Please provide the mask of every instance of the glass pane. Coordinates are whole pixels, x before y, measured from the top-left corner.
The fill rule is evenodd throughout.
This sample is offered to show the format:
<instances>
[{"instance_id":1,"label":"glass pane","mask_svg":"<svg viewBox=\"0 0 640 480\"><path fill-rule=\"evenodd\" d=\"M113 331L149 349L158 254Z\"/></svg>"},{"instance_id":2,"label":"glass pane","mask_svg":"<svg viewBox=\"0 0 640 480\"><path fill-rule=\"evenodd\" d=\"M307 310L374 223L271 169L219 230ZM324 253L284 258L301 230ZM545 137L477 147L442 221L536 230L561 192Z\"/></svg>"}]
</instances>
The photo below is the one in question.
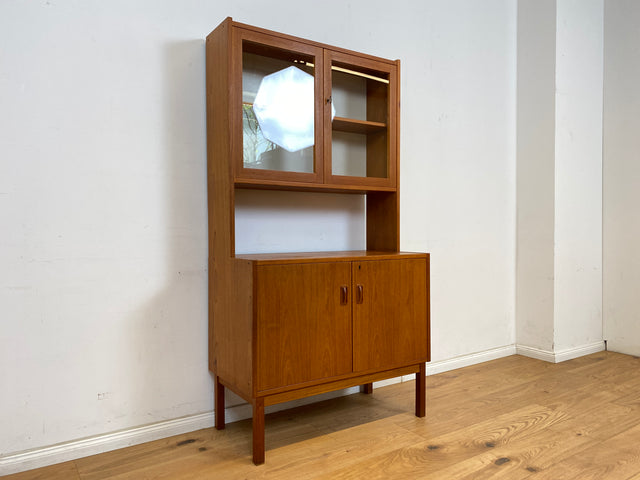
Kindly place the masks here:
<instances>
[{"instance_id":1,"label":"glass pane","mask_svg":"<svg viewBox=\"0 0 640 480\"><path fill-rule=\"evenodd\" d=\"M335 108L337 118L332 121L332 174L344 176L388 178L388 123L389 101L389 74L384 72L379 72L343 64L333 64L331 73L332 103Z\"/></svg>"},{"instance_id":2,"label":"glass pane","mask_svg":"<svg viewBox=\"0 0 640 480\"><path fill-rule=\"evenodd\" d=\"M336 111L336 116L361 120L366 120L366 98L367 86L365 78L339 71L332 70L332 103L335 107Z\"/></svg>"},{"instance_id":3,"label":"glass pane","mask_svg":"<svg viewBox=\"0 0 640 480\"><path fill-rule=\"evenodd\" d=\"M243 166L247 168L310 173L314 173L314 77L313 57L306 56L283 50L243 41L242 103L243 115Z\"/></svg>"}]
</instances>

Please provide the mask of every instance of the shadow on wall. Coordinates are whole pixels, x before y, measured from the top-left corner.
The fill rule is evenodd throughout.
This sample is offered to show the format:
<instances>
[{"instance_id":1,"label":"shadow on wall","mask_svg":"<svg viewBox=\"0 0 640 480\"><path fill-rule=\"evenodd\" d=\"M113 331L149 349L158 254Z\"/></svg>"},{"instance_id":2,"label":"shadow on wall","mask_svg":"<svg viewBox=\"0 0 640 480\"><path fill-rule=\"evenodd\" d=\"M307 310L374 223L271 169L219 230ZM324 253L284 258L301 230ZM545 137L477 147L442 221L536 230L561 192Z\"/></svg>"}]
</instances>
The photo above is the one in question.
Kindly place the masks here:
<instances>
[{"instance_id":1,"label":"shadow on wall","mask_svg":"<svg viewBox=\"0 0 640 480\"><path fill-rule=\"evenodd\" d=\"M159 221L165 222L157 229L165 236L156 240L165 246L165 287L132 315L129 323L131 330L125 334L130 344L128 361L121 364L132 366L122 375L130 378L128 413L137 424L146 424L211 411L213 407L213 378L208 374L207 351L208 314L207 295L207 228L205 82L205 43L201 39L167 44L164 50L162 96L157 100L164 102L164 118L156 131L163 132L164 138L154 139L153 144L162 145L163 150L157 159L158 182L162 183ZM150 123L159 119L149 118Z\"/></svg>"},{"instance_id":2,"label":"shadow on wall","mask_svg":"<svg viewBox=\"0 0 640 480\"><path fill-rule=\"evenodd\" d=\"M205 48L203 39L166 44L164 52L162 96L157 100L164 102L164 116L157 130L165 136L153 142L163 146L163 152L158 157L156 174L162 185L159 201L163 202L160 215L162 238L150 239L164 246L164 287L131 315L128 324L132 330L122 333L128 342L127 359L118 364L130 366L120 374L131 382L127 389L128 397L120 408L125 412L113 412L112 416L126 414L134 424L142 425L212 411L214 378L208 370L208 230L207 205ZM308 223L296 229L308 244L310 227L317 229L315 250L362 248L364 242L363 199L352 195L274 196L272 192L247 192L243 200L249 216L266 217L265 212L286 211L284 222L299 223L303 216ZM228 422L251 416L251 408L243 399L226 389L226 408L239 407L227 412ZM296 403L306 403L358 390L351 390L327 394ZM334 239L326 239L321 231L332 225ZM271 229L281 234L282 224L277 222ZM282 249L291 248L299 240L294 239ZM266 243L277 241L269 236ZM281 409L274 406L269 411ZM149 122L159 121L150 117Z\"/></svg>"}]
</instances>

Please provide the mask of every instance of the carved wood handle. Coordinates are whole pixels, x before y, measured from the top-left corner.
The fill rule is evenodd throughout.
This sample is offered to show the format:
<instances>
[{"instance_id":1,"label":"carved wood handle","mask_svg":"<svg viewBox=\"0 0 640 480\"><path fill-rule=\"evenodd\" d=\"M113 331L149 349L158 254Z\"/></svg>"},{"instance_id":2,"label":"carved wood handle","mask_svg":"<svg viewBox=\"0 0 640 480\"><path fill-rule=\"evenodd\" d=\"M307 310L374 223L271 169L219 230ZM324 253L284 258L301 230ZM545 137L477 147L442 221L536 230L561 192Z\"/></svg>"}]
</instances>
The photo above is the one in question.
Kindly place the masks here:
<instances>
[{"instance_id":1,"label":"carved wood handle","mask_svg":"<svg viewBox=\"0 0 640 480\"><path fill-rule=\"evenodd\" d=\"M359 284L358 283L356 290L356 303L361 304L363 303L363 298L364 294L363 289L363 285Z\"/></svg>"},{"instance_id":2,"label":"carved wood handle","mask_svg":"<svg viewBox=\"0 0 640 480\"><path fill-rule=\"evenodd\" d=\"M346 286L341 286L340 289L340 304L343 305L347 305L348 303L348 287Z\"/></svg>"}]
</instances>

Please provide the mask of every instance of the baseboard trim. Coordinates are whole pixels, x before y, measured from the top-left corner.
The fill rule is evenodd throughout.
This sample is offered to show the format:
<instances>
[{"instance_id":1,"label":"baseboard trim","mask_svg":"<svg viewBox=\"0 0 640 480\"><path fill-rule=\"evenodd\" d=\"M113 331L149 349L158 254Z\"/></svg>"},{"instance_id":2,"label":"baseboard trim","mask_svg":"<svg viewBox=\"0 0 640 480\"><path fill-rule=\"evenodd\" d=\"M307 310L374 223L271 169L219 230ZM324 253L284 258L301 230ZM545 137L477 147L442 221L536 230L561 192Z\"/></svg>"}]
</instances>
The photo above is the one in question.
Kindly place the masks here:
<instances>
[{"instance_id":1,"label":"baseboard trim","mask_svg":"<svg viewBox=\"0 0 640 480\"><path fill-rule=\"evenodd\" d=\"M0 458L0 476L8 475L111 451L160 439L213 427L215 423L214 411L203 413L106 434L12 454ZM267 407L267 413L358 392L357 386L349 389L340 390ZM252 406L246 403L236 404L225 409L225 422L230 423L252 417Z\"/></svg>"},{"instance_id":2,"label":"baseboard trim","mask_svg":"<svg viewBox=\"0 0 640 480\"><path fill-rule=\"evenodd\" d=\"M427 375L432 375L473 365L482 363L516 354L516 345L514 344L465 355L449 359L427 363Z\"/></svg>"},{"instance_id":3,"label":"baseboard trim","mask_svg":"<svg viewBox=\"0 0 640 480\"><path fill-rule=\"evenodd\" d=\"M516 353L523 356L552 363L557 363L556 358L554 352L546 350L528 346L522 345L516 345Z\"/></svg>"},{"instance_id":4,"label":"baseboard trim","mask_svg":"<svg viewBox=\"0 0 640 480\"><path fill-rule=\"evenodd\" d=\"M122 448L214 426L214 419L213 412L210 412L152 424L125 430L36 449L0 457L0 476L20 472L114 450Z\"/></svg>"},{"instance_id":5,"label":"baseboard trim","mask_svg":"<svg viewBox=\"0 0 640 480\"><path fill-rule=\"evenodd\" d=\"M214 412L199 414L106 434L8 455L0 458L0 476L29 470L135 445L211 427L214 425ZM555 363L604 350L604 341L561 351L556 353L530 347L514 344L444 360L427 363L427 375L432 375L473 365L515 354L519 354ZM358 388L351 388L269 407L268 412L284 409L356 392ZM232 422L249 418L252 416L251 406L247 404L239 404L227 408L225 414L226 422ZM374 383L377 387L414 379L414 374Z\"/></svg>"},{"instance_id":6,"label":"baseboard trim","mask_svg":"<svg viewBox=\"0 0 640 480\"><path fill-rule=\"evenodd\" d=\"M605 350L606 348L604 340L592 343L557 351L556 352L523 345L516 345L516 351L517 354L553 363L558 363Z\"/></svg>"}]
</instances>

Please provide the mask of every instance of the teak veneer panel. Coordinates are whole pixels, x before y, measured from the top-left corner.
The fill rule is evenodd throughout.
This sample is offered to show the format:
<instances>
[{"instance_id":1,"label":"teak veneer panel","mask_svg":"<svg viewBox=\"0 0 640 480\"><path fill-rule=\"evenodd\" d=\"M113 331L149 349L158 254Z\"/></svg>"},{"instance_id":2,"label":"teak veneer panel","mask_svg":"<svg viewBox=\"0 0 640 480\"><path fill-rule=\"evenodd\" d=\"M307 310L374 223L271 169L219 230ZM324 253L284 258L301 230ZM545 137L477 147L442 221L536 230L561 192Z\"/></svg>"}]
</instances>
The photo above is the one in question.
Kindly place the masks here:
<instances>
[{"instance_id":1,"label":"teak veneer panel","mask_svg":"<svg viewBox=\"0 0 640 480\"><path fill-rule=\"evenodd\" d=\"M312 40L294 36L242 23L233 21L229 16L225 21L236 27L281 38L295 42L303 43L317 47L343 53L349 55L360 57L364 59L379 63L386 63L392 65L396 64L396 61L372 55L318 42Z\"/></svg>"},{"instance_id":2,"label":"teak veneer panel","mask_svg":"<svg viewBox=\"0 0 640 480\"><path fill-rule=\"evenodd\" d=\"M424 320L428 318L428 262L424 257L398 260L383 260L375 262L356 262L352 263L354 284L361 292L361 298L354 303L353 335L354 353L353 368L355 372L383 368L387 368L428 361L429 325Z\"/></svg>"},{"instance_id":3,"label":"teak veneer panel","mask_svg":"<svg viewBox=\"0 0 640 480\"><path fill-rule=\"evenodd\" d=\"M339 117L335 117L332 122L332 128L334 131L338 131L350 133L356 133L360 134L373 133L383 131L385 131L387 127L386 123L371 121L351 119Z\"/></svg>"},{"instance_id":4,"label":"teak veneer panel","mask_svg":"<svg viewBox=\"0 0 640 480\"><path fill-rule=\"evenodd\" d=\"M348 296L351 273L351 266L348 262L318 263L256 266L256 321L257 343L257 387L259 391L347 374L352 371L351 316L351 304L340 290L345 289Z\"/></svg>"},{"instance_id":5,"label":"teak veneer panel","mask_svg":"<svg viewBox=\"0 0 640 480\"><path fill-rule=\"evenodd\" d=\"M251 318L246 299L241 298L244 292L251 292L251 286L246 283L251 277L241 272L242 268L233 258L235 246L234 229L234 196L229 163L220 160L234 150L230 133L230 108L229 97L231 61L230 57L231 21L224 21L207 39L207 83L207 126L208 156L207 160L208 182L208 213L211 232L226 232L226 234L209 235L209 287L217 292L209 297L210 326L209 331L209 369L228 379L237 391L248 395L252 392L251 377ZM223 321L228 318L238 318L236 322Z\"/></svg>"},{"instance_id":6,"label":"teak veneer panel","mask_svg":"<svg viewBox=\"0 0 640 480\"><path fill-rule=\"evenodd\" d=\"M295 181L284 181L277 178L260 179L244 178L235 178L235 186L238 188L243 188L273 190L311 192L338 193L353 194L367 194L370 192L396 192L397 188L393 186L363 184L353 185L342 185L318 183L310 183Z\"/></svg>"},{"instance_id":7,"label":"teak veneer panel","mask_svg":"<svg viewBox=\"0 0 640 480\"><path fill-rule=\"evenodd\" d=\"M408 258L428 258L429 254L410 252L399 252L366 250L355 250L351 251L304 252L273 253L255 254L242 254L237 256L238 259L256 262L260 265L266 264L287 263L305 263L335 261L345 262L362 261L390 260Z\"/></svg>"}]
</instances>

